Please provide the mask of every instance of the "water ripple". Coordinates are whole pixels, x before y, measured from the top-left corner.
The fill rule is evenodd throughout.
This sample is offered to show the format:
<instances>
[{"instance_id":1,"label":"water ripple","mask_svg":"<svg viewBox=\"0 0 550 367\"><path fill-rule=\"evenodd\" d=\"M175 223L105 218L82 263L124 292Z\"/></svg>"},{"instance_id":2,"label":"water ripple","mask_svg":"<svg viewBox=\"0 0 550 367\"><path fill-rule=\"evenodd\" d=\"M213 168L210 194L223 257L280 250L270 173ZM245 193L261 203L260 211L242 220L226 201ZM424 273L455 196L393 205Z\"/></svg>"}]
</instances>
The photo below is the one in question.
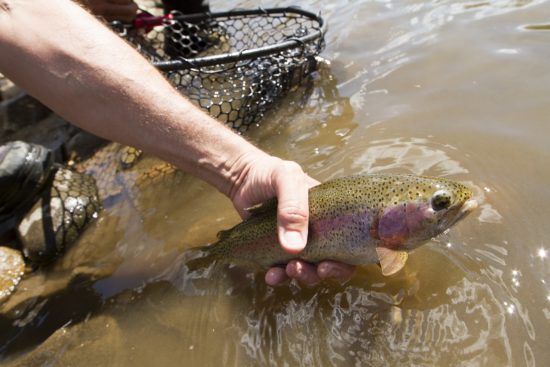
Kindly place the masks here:
<instances>
[{"instance_id":1,"label":"water ripple","mask_svg":"<svg viewBox=\"0 0 550 367\"><path fill-rule=\"evenodd\" d=\"M407 298L401 306L396 306L390 297L385 294L350 286L339 292L326 292L296 299L280 301L248 312L240 343L251 360L263 365L361 365L382 366L406 363L410 365L445 365L452 361L454 365L513 365L512 350L509 333L513 329L508 323L509 314L504 303L496 296L492 287L484 282L464 279L445 291L450 303L436 304L426 309L409 308ZM525 342L522 347L527 358L531 357L529 343ZM463 320L466 315L473 323Z\"/></svg>"},{"instance_id":2,"label":"water ripple","mask_svg":"<svg viewBox=\"0 0 550 367\"><path fill-rule=\"evenodd\" d=\"M352 166L358 173L365 172L373 173L397 169L406 170L411 173L420 175L425 174L430 171L434 171L441 175L445 176L465 173L469 172L466 168L462 167L460 163L449 156L446 151L424 138L412 138L397 138L372 141L367 148L361 151L360 155L354 157ZM450 149L447 145L446 150Z\"/></svg>"}]
</instances>

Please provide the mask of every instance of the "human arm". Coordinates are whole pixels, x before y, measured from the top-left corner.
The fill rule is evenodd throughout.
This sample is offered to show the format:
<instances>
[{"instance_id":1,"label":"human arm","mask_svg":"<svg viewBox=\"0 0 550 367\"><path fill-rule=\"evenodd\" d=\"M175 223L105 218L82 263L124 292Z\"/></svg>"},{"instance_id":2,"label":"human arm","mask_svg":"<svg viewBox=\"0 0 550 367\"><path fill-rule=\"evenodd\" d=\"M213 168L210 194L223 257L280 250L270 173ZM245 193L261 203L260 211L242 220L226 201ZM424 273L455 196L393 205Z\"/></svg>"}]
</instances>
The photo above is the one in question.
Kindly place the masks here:
<instances>
[{"instance_id":1,"label":"human arm","mask_svg":"<svg viewBox=\"0 0 550 367\"><path fill-rule=\"evenodd\" d=\"M156 69L127 44L77 5L67 0L2 0L0 4L0 70L17 84L71 122L97 135L142 149L155 155L208 182L230 198L239 212L244 215L244 209L274 196L278 196L278 227L280 244L288 251L297 253L305 246L308 226L307 189L316 182L304 174L298 165L266 154L204 113L177 92ZM266 276L266 281L271 284L281 283L287 274L311 285L318 269L301 262L291 262L285 274L277 269L271 269Z\"/></svg>"}]
</instances>

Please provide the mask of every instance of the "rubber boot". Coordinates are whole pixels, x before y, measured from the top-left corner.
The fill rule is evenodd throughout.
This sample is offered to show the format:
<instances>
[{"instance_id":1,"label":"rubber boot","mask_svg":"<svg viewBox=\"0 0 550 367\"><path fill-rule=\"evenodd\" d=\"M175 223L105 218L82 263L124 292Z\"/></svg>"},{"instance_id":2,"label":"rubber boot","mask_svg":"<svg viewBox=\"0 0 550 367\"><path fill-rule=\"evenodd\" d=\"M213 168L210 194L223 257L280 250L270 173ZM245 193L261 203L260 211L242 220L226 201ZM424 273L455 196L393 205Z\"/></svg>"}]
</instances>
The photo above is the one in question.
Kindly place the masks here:
<instances>
[{"instance_id":1,"label":"rubber boot","mask_svg":"<svg viewBox=\"0 0 550 367\"><path fill-rule=\"evenodd\" d=\"M51 150L39 145L27 143L20 141L13 141L0 146L0 235L14 228L17 223L25 212L33 205L37 198L37 194L43 189L52 175L54 159Z\"/></svg>"}]
</instances>

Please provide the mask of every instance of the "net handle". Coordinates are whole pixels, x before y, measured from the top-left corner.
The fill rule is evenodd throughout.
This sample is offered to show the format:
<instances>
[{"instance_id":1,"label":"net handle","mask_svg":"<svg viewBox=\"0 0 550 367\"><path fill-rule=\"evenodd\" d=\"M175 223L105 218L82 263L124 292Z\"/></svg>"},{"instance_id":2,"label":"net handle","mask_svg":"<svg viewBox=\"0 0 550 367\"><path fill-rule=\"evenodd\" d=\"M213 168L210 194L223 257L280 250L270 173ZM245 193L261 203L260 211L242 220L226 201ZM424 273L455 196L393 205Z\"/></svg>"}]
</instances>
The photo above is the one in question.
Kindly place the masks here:
<instances>
[{"instance_id":1,"label":"net handle","mask_svg":"<svg viewBox=\"0 0 550 367\"><path fill-rule=\"evenodd\" d=\"M168 14L161 16L155 16L147 12L141 11L132 22L132 28L145 28L147 32L154 27L162 25L174 18L173 14Z\"/></svg>"}]
</instances>

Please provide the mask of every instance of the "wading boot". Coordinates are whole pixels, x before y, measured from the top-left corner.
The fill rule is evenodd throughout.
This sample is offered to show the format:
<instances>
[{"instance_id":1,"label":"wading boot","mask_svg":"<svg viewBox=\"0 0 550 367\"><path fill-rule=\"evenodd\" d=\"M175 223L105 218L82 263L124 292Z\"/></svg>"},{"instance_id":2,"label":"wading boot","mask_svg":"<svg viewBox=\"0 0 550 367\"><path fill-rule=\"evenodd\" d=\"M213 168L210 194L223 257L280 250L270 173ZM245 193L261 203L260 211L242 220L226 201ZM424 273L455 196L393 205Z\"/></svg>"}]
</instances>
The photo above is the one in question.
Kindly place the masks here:
<instances>
[{"instance_id":1,"label":"wading boot","mask_svg":"<svg viewBox=\"0 0 550 367\"><path fill-rule=\"evenodd\" d=\"M49 179L52 177L54 160L52 152L48 149L42 146L18 141L13 141L0 146L0 236L15 227L22 216L35 202L38 194L46 185Z\"/></svg>"}]
</instances>

